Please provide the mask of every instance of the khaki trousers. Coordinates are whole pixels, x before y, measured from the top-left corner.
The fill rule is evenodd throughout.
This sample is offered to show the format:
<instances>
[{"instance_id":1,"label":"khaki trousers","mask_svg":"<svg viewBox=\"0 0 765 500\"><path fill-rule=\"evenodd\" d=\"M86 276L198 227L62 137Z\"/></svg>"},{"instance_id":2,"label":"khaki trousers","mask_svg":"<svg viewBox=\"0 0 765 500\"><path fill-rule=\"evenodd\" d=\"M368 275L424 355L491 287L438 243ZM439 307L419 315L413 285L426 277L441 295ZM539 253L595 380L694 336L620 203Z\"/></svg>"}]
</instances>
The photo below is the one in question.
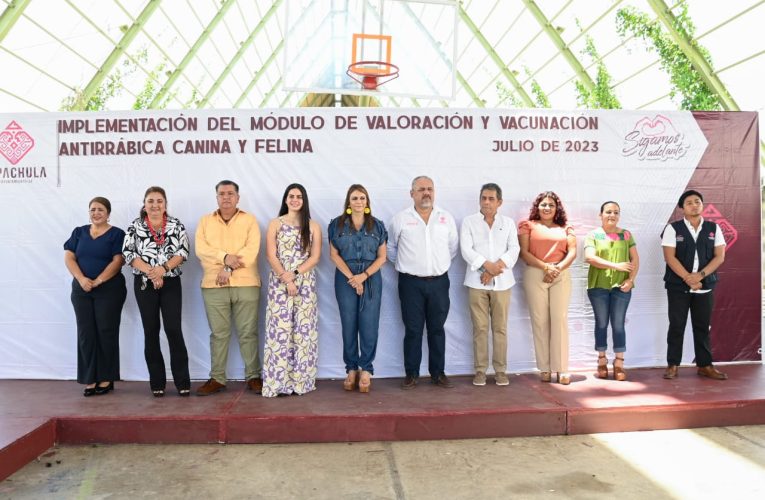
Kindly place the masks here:
<instances>
[{"instance_id":1,"label":"khaki trousers","mask_svg":"<svg viewBox=\"0 0 765 500\"><path fill-rule=\"evenodd\" d=\"M505 373L507 366L507 330L508 312L511 295L511 289L497 291L468 288L469 306L473 328L474 366L476 372L480 371L485 373L488 367L489 355L488 338L490 325L492 332L492 362L495 373Z\"/></svg>"},{"instance_id":2,"label":"khaki trousers","mask_svg":"<svg viewBox=\"0 0 765 500\"><path fill-rule=\"evenodd\" d=\"M232 315L237 329L240 351L245 367L245 380L260 377L258 328L258 309L260 286L239 287L201 288L208 321L211 331L210 341L211 361L210 377L223 384L227 382L226 373L227 360L231 331L231 321Z\"/></svg>"},{"instance_id":3,"label":"khaki trousers","mask_svg":"<svg viewBox=\"0 0 765 500\"><path fill-rule=\"evenodd\" d=\"M568 269L563 271L553 283L547 283L543 282L544 270L527 265L524 275L524 287L529 309L534 339L535 352L537 367L541 372L557 372L564 373L568 371L569 353L569 345L567 317L571 291L571 282Z\"/></svg>"}]
</instances>

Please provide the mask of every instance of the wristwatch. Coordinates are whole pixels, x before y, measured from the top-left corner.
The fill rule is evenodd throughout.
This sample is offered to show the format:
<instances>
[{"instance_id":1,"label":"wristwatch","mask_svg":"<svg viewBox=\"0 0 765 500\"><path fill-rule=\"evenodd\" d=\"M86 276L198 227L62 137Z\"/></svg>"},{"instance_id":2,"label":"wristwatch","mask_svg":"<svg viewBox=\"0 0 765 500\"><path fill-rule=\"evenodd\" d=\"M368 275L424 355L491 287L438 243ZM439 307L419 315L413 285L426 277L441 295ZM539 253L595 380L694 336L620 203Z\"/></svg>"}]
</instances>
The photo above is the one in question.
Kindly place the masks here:
<instances>
[{"instance_id":1,"label":"wristwatch","mask_svg":"<svg viewBox=\"0 0 765 500\"><path fill-rule=\"evenodd\" d=\"M700 274L703 279L706 275L706 274L703 270L699 272L701 273Z\"/></svg>"},{"instance_id":2,"label":"wristwatch","mask_svg":"<svg viewBox=\"0 0 765 500\"><path fill-rule=\"evenodd\" d=\"M226 272L232 273L233 271L233 270L230 266L226 265L225 265L223 269L224 269L225 273Z\"/></svg>"}]
</instances>

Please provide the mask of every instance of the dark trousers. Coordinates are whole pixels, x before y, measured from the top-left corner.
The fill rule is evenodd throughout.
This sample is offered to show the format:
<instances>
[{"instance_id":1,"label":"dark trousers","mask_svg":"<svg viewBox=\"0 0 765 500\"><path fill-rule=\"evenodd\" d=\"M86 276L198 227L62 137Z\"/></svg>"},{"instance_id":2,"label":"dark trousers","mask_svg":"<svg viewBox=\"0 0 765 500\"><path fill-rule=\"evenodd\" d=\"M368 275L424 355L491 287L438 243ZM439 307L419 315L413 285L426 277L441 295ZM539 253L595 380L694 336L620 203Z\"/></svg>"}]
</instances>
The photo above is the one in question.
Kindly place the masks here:
<instances>
[{"instance_id":1,"label":"dark trousers","mask_svg":"<svg viewBox=\"0 0 765 500\"><path fill-rule=\"evenodd\" d=\"M134 280L134 289L136 300L140 313L144 330L145 346L144 352L150 379L150 386L152 390L164 390L166 383L166 372L164 359L160 347L160 314L169 346L171 361L171 369L175 385L178 390L190 389L190 380L188 364L188 356L181 327L182 291L180 278L165 278L163 286L155 290L152 283L149 279L145 289L141 291L142 277L135 275Z\"/></svg>"},{"instance_id":2,"label":"dark trousers","mask_svg":"<svg viewBox=\"0 0 765 500\"><path fill-rule=\"evenodd\" d=\"M697 366L704 367L712 364L712 356L709 337L710 320L714 302L713 291L701 294L678 291L667 290L669 327L667 337L667 365L679 365L682 359L683 339L689 311L690 313L694 340L695 362Z\"/></svg>"},{"instance_id":3,"label":"dark trousers","mask_svg":"<svg viewBox=\"0 0 765 500\"><path fill-rule=\"evenodd\" d=\"M405 327L404 346L404 363L406 375L418 377L422 356L422 344L423 328L427 327L427 335L429 359L428 366L431 377L435 378L444 373L445 361L445 334L444 325L448 315L450 305L449 292L450 281L447 274L432 278L422 278L399 272L398 290L401 303L402 318Z\"/></svg>"},{"instance_id":4,"label":"dark trousers","mask_svg":"<svg viewBox=\"0 0 765 500\"><path fill-rule=\"evenodd\" d=\"M127 294L124 276L120 273L89 292L85 292L75 279L72 283L71 300L75 314L77 326L78 348L77 381L82 384L89 384L119 380L120 376L119 355L119 332L122 308Z\"/></svg>"}]
</instances>

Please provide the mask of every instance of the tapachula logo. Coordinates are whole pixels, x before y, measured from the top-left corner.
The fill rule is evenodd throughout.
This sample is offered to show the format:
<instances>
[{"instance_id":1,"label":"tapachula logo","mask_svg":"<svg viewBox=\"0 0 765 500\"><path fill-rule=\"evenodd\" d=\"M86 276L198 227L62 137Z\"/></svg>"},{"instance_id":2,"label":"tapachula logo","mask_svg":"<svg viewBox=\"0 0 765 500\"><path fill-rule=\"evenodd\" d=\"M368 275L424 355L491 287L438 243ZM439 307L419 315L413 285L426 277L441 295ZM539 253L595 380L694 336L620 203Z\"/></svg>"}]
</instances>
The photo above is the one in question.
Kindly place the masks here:
<instances>
[{"instance_id":1,"label":"tapachula logo","mask_svg":"<svg viewBox=\"0 0 765 500\"><path fill-rule=\"evenodd\" d=\"M639 160L657 160L678 159L686 154L690 146L685 140L684 134L678 131L668 117L658 114L654 118L644 117L637 121L632 130L625 135L622 151L622 156L629 156L636 155Z\"/></svg>"},{"instance_id":2,"label":"tapachula logo","mask_svg":"<svg viewBox=\"0 0 765 500\"><path fill-rule=\"evenodd\" d=\"M16 165L35 145L34 139L15 121L11 121L7 126L0 134L0 152L12 165Z\"/></svg>"}]
</instances>

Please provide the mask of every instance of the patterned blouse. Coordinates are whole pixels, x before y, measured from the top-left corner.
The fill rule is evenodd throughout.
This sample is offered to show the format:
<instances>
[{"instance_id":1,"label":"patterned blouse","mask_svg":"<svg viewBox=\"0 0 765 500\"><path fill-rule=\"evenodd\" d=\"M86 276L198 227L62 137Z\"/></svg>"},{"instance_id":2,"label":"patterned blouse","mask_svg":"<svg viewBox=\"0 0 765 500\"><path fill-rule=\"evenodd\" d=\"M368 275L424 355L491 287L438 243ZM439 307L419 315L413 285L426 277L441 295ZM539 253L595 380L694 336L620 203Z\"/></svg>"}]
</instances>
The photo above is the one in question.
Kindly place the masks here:
<instances>
[{"instance_id":1,"label":"patterned blouse","mask_svg":"<svg viewBox=\"0 0 765 500\"><path fill-rule=\"evenodd\" d=\"M144 218L136 218L127 229L122 248L122 252L128 265L135 259L140 258L153 267L161 266L175 256L179 255L183 257L183 261L187 260L189 253L189 242L185 228L179 219L168 215L164 233L160 227L155 239ZM180 265L165 273L163 277L179 277L182 273ZM132 267L133 275L143 275L138 269ZM157 245L157 240L161 242L161 246Z\"/></svg>"}]
</instances>

